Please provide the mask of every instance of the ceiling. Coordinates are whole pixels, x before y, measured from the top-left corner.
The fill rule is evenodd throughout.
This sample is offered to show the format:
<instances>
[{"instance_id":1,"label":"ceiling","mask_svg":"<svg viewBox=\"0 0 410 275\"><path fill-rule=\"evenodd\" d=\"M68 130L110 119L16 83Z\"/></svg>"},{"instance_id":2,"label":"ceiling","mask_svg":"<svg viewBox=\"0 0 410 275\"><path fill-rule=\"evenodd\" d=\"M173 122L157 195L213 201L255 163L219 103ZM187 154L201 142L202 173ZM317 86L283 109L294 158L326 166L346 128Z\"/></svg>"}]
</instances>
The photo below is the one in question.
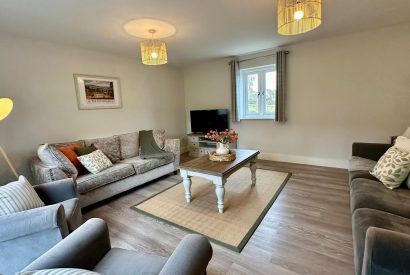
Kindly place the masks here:
<instances>
[{"instance_id":1,"label":"ceiling","mask_svg":"<svg viewBox=\"0 0 410 275\"><path fill-rule=\"evenodd\" d=\"M166 21L174 25L178 31L174 36L164 39L167 43L170 63L179 66L214 58L250 53L299 42L352 32L365 30L410 21L410 0L323 0L323 23L318 29L298 36L288 37L277 35L276 0L103 0L0 0L0 31L22 36L134 57L139 57L139 39L128 35L123 29L123 25L129 20L137 18L153 18Z\"/></svg>"}]
</instances>

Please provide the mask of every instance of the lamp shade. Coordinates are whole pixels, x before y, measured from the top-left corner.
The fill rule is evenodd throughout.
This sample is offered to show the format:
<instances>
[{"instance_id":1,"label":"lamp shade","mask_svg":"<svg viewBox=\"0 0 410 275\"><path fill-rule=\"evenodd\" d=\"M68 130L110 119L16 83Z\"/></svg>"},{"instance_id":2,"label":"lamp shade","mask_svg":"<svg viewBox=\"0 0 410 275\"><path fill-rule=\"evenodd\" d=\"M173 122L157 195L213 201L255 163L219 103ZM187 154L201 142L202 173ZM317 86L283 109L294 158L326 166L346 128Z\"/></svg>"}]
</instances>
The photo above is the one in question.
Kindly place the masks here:
<instances>
[{"instance_id":1,"label":"lamp shade","mask_svg":"<svg viewBox=\"0 0 410 275\"><path fill-rule=\"evenodd\" d=\"M12 110L13 108L13 102L11 99L7 98L0 98L0 120L2 120L8 116Z\"/></svg>"},{"instance_id":2,"label":"lamp shade","mask_svg":"<svg viewBox=\"0 0 410 275\"><path fill-rule=\"evenodd\" d=\"M312 30L316 28L321 24L322 20L322 0L278 0L278 33L284 35L294 35L304 33Z\"/></svg>"},{"instance_id":3,"label":"lamp shade","mask_svg":"<svg viewBox=\"0 0 410 275\"><path fill-rule=\"evenodd\" d=\"M146 65L162 65L167 63L167 53L166 44L163 42L158 40L152 39L151 40L147 40L140 42L142 63Z\"/></svg>"}]
</instances>

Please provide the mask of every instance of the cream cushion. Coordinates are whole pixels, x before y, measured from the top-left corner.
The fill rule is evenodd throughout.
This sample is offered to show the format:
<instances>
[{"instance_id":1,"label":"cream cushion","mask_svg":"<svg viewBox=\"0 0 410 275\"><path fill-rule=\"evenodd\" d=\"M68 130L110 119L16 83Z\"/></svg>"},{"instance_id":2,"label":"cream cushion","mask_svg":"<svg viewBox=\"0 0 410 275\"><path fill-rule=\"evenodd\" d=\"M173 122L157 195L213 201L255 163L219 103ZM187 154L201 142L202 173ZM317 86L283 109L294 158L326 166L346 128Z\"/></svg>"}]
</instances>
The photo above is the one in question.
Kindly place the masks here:
<instances>
[{"instance_id":1,"label":"cream cushion","mask_svg":"<svg viewBox=\"0 0 410 275\"><path fill-rule=\"evenodd\" d=\"M410 138L407 138L403 136L400 136L396 139L394 147L395 146L398 150L405 152L410 153Z\"/></svg>"},{"instance_id":2,"label":"cream cushion","mask_svg":"<svg viewBox=\"0 0 410 275\"><path fill-rule=\"evenodd\" d=\"M410 171L410 153L405 152L401 151L394 146L389 148L385 154L381 157L374 168L370 173L371 174L382 182L387 188L391 189L398 188L408 176Z\"/></svg>"},{"instance_id":3,"label":"cream cushion","mask_svg":"<svg viewBox=\"0 0 410 275\"><path fill-rule=\"evenodd\" d=\"M96 174L114 165L112 163L110 160L100 149L97 150L89 154L77 157L78 159L85 168L90 172L94 174Z\"/></svg>"}]
</instances>

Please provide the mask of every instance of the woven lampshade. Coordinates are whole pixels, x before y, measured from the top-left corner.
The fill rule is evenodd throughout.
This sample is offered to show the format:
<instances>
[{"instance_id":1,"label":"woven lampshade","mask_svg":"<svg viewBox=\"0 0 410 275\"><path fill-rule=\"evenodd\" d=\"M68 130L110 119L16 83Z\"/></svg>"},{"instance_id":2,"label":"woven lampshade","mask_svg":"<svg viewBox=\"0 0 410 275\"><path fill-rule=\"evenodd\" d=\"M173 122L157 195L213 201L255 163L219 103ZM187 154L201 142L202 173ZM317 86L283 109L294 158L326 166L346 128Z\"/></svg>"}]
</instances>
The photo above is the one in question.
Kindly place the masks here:
<instances>
[{"instance_id":1,"label":"woven lampshade","mask_svg":"<svg viewBox=\"0 0 410 275\"><path fill-rule=\"evenodd\" d=\"M312 30L316 28L321 24L322 18L322 0L278 0L278 33L284 35L294 35L304 33Z\"/></svg>"},{"instance_id":2,"label":"woven lampshade","mask_svg":"<svg viewBox=\"0 0 410 275\"><path fill-rule=\"evenodd\" d=\"M151 40L147 40L143 41L140 43L141 53L142 63L146 65L159 65L166 64L167 62L167 53L166 44L163 42L158 40L152 39Z\"/></svg>"}]
</instances>

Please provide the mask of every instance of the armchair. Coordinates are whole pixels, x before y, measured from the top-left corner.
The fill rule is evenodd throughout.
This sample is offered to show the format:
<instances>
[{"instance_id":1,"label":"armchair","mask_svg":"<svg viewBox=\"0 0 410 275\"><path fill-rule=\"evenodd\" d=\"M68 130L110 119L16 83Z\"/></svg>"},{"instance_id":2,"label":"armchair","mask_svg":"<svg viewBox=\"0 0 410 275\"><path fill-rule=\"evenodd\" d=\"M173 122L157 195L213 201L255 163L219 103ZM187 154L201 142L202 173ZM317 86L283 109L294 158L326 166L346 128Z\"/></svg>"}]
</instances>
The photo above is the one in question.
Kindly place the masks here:
<instances>
[{"instance_id":1,"label":"armchair","mask_svg":"<svg viewBox=\"0 0 410 275\"><path fill-rule=\"evenodd\" d=\"M25 268L24 271L58 268L79 268L94 271L106 275L150 274L171 275L202 275L206 273L206 268L212 256L212 248L208 240L203 236L191 234L186 236L180 243L169 258L157 256L141 254L137 252L118 248L112 248L110 242L108 228L105 222L100 219L93 218L89 220L71 234Z\"/></svg>"},{"instance_id":2,"label":"armchair","mask_svg":"<svg viewBox=\"0 0 410 275\"><path fill-rule=\"evenodd\" d=\"M48 250L64 238L82 224L82 216L76 192L74 179L66 179L58 181L40 185L33 187L46 206L3 216L0 216L0 274L13 274L26 266Z\"/></svg>"}]
</instances>

